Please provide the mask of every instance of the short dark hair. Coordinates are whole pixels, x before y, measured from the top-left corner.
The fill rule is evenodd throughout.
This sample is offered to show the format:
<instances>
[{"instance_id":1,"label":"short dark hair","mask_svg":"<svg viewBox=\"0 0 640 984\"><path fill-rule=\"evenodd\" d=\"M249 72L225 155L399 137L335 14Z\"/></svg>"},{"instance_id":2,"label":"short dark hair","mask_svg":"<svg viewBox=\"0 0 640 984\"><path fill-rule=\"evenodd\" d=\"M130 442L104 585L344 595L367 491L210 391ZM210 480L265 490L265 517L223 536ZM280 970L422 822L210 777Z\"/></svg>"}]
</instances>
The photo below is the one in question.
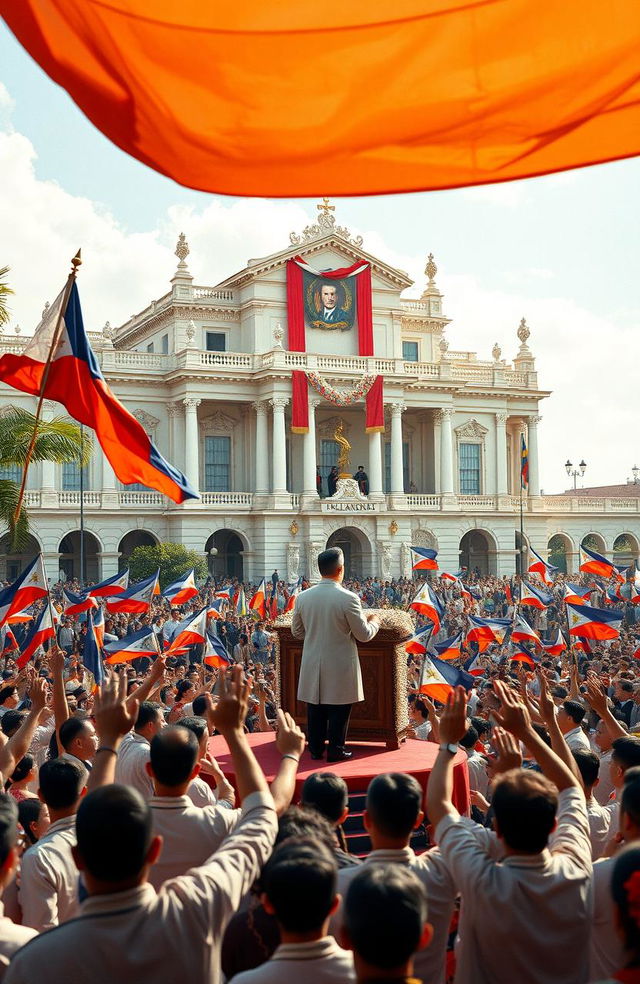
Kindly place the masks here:
<instances>
[{"instance_id":1,"label":"short dark hair","mask_svg":"<svg viewBox=\"0 0 640 984\"><path fill-rule=\"evenodd\" d=\"M331 772L316 772L310 774L305 781L302 788L301 797L302 804L314 809L333 824L338 822L348 804L348 788L345 780Z\"/></svg>"},{"instance_id":2,"label":"short dark hair","mask_svg":"<svg viewBox=\"0 0 640 984\"><path fill-rule=\"evenodd\" d=\"M637 953L640 946L640 928L637 917L637 910L633 893L626 890L630 880L640 869L640 848L635 841L621 850L615 859L610 885L612 898L618 912L618 923L624 935L624 944L626 949L633 953Z\"/></svg>"},{"instance_id":3,"label":"short dark hair","mask_svg":"<svg viewBox=\"0 0 640 984\"><path fill-rule=\"evenodd\" d=\"M318 556L317 560L319 572L321 576L334 576L340 568L344 566L344 555L342 550L337 547L331 547L321 552Z\"/></svg>"},{"instance_id":4,"label":"short dark hair","mask_svg":"<svg viewBox=\"0 0 640 984\"><path fill-rule=\"evenodd\" d=\"M572 753L580 772L585 789L590 789L598 779L600 766L600 760L596 754L590 751L582 750L572 750Z\"/></svg>"},{"instance_id":5,"label":"short dark hair","mask_svg":"<svg viewBox=\"0 0 640 984\"><path fill-rule=\"evenodd\" d=\"M37 842L37 838L31 829L31 825L39 820L45 805L36 797L28 797L18 802L18 817L20 825L30 846Z\"/></svg>"},{"instance_id":6,"label":"short dark hair","mask_svg":"<svg viewBox=\"0 0 640 984\"><path fill-rule=\"evenodd\" d=\"M40 766L38 780L39 787L43 800L50 809L68 809L74 806L79 799L87 779L87 770L78 762L60 757L45 762Z\"/></svg>"},{"instance_id":7,"label":"short dark hair","mask_svg":"<svg viewBox=\"0 0 640 984\"><path fill-rule=\"evenodd\" d=\"M344 903L344 923L354 950L368 965L390 971L402 966L417 949L428 915L426 891L415 873L403 866L371 863L362 867L349 884Z\"/></svg>"},{"instance_id":8,"label":"short dark hair","mask_svg":"<svg viewBox=\"0 0 640 984\"><path fill-rule=\"evenodd\" d=\"M113 784L98 788L82 800L76 818L76 830L78 850L91 876L114 885L135 878L143 868L152 837L152 818L150 809L138 791L131 787Z\"/></svg>"},{"instance_id":9,"label":"short dark hair","mask_svg":"<svg viewBox=\"0 0 640 984\"><path fill-rule=\"evenodd\" d=\"M561 698L563 699L567 697L569 692L568 689L560 685L555 685L551 690L551 696Z\"/></svg>"},{"instance_id":10,"label":"short dark hair","mask_svg":"<svg viewBox=\"0 0 640 984\"><path fill-rule=\"evenodd\" d=\"M460 740L460 745L466 749L473 749L478 740L478 733L474 727L470 726Z\"/></svg>"},{"instance_id":11,"label":"short dark hair","mask_svg":"<svg viewBox=\"0 0 640 984\"><path fill-rule=\"evenodd\" d=\"M19 782L26 778L33 768L35 764L35 760L31 754L25 754L17 763L13 772L10 778L12 783Z\"/></svg>"},{"instance_id":12,"label":"short dark hair","mask_svg":"<svg viewBox=\"0 0 640 984\"><path fill-rule=\"evenodd\" d=\"M634 687L631 681L625 680L620 680L619 685L620 689L627 693L634 693Z\"/></svg>"},{"instance_id":13,"label":"short dark hair","mask_svg":"<svg viewBox=\"0 0 640 984\"><path fill-rule=\"evenodd\" d=\"M208 702L206 694L201 694L196 697L192 703L193 714L203 719L207 711Z\"/></svg>"},{"instance_id":14,"label":"short dark hair","mask_svg":"<svg viewBox=\"0 0 640 984\"><path fill-rule=\"evenodd\" d=\"M202 717L193 715L181 717L176 723L175 725L188 729L195 735L199 743L207 731L207 725L206 720Z\"/></svg>"},{"instance_id":15,"label":"short dark hair","mask_svg":"<svg viewBox=\"0 0 640 984\"><path fill-rule=\"evenodd\" d=\"M546 846L550 835L554 827L558 800L558 795L555 786L541 774L529 770L513 769L502 775L495 786L492 799L495 818L501 835L509 848L523 853L532 854L540 853Z\"/></svg>"},{"instance_id":16,"label":"short dark hair","mask_svg":"<svg viewBox=\"0 0 640 984\"><path fill-rule=\"evenodd\" d=\"M335 836L333 828L327 819L314 809L304 806L290 806L280 817L278 823L278 832L276 836L276 845L282 843L291 837L310 837L316 842L321 841L332 850L335 845Z\"/></svg>"},{"instance_id":17,"label":"short dark hair","mask_svg":"<svg viewBox=\"0 0 640 984\"><path fill-rule=\"evenodd\" d=\"M625 771L631 767L640 765L640 737L632 735L616 738L612 743L612 759Z\"/></svg>"},{"instance_id":18,"label":"short dark hair","mask_svg":"<svg viewBox=\"0 0 640 984\"><path fill-rule=\"evenodd\" d=\"M2 717L0 726L3 733L8 737L12 737L24 721L27 716L27 712L14 709L8 709Z\"/></svg>"},{"instance_id":19,"label":"short dark hair","mask_svg":"<svg viewBox=\"0 0 640 984\"><path fill-rule=\"evenodd\" d=\"M307 837L296 837L288 839L277 847L262 871L261 886L275 910L276 920L287 932L304 933L319 929L328 917L336 895L337 863L334 853L320 841Z\"/></svg>"},{"instance_id":20,"label":"short dark hair","mask_svg":"<svg viewBox=\"0 0 640 984\"><path fill-rule=\"evenodd\" d=\"M574 721L576 725L579 725L585 716L586 710L584 706L577 701L569 699L570 700L564 700L562 706L568 716Z\"/></svg>"},{"instance_id":21,"label":"short dark hair","mask_svg":"<svg viewBox=\"0 0 640 984\"><path fill-rule=\"evenodd\" d=\"M373 824L384 835L398 839L408 837L414 828L421 809L422 797L422 790L415 777L402 773L387 773L375 777L368 786L366 801L366 808Z\"/></svg>"},{"instance_id":22,"label":"short dark hair","mask_svg":"<svg viewBox=\"0 0 640 984\"><path fill-rule=\"evenodd\" d=\"M624 774L624 784L620 801L620 810L628 816L632 823L636 826L640 826L640 766L634 766L626 770Z\"/></svg>"},{"instance_id":23,"label":"short dark hair","mask_svg":"<svg viewBox=\"0 0 640 984\"><path fill-rule=\"evenodd\" d=\"M159 703L152 701L144 701L140 704L134 730L139 731L155 720L158 714L162 709Z\"/></svg>"},{"instance_id":24,"label":"short dark hair","mask_svg":"<svg viewBox=\"0 0 640 984\"><path fill-rule=\"evenodd\" d=\"M72 743L86 728L86 720L73 716L64 721L59 728L59 736L60 742L65 750L68 750Z\"/></svg>"},{"instance_id":25,"label":"short dark hair","mask_svg":"<svg viewBox=\"0 0 640 984\"><path fill-rule=\"evenodd\" d=\"M198 759L199 746L195 734L188 728L175 725L163 729L153 737L150 746L150 759L152 771L157 781L164 786L173 787L179 786L187 781Z\"/></svg>"},{"instance_id":26,"label":"short dark hair","mask_svg":"<svg viewBox=\"0 0 640 984\"><path fill-rule=\"evenodd\" d=\"M15 694L17 690L16 686L12 685L8 685L0 688L0 705L2 705L7 699Z\"/></svg>"},{"instance_id":27,"label":"short dark hair","mask_svg":"<svg viewBox=\"0 0 640 984\"><path fill-rule=\"evenodd\" d=\"M3 792L0 795L0 865L5 863L11 849L15 846L17 838L18 809L16 800L11 796Z\"/></svg>"}]
</instances>

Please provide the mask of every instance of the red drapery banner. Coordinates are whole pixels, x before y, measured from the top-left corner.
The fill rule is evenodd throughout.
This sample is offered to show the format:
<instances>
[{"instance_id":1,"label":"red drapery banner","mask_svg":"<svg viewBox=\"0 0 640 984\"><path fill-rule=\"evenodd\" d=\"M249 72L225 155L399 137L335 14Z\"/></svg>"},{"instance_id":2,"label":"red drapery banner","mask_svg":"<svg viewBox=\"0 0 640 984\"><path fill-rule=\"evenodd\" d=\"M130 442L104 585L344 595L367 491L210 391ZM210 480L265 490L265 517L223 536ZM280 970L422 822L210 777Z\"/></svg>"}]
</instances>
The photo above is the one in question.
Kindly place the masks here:
<instances>
[{"instance_id":1,"label":"red drapery banner","mask_svg":"<svg viewBox=\"0 0 640 984\"><path fill-rule=\"evenodd\" d=\"M373 356L372 292L370 264L359 261L349 267L328 271L312 271L325 280L337 280L352 276L356 278L358 350L360 356ZM287 261L288 347L290 351L306 352L305 318L303 296L303 269L312 270L302 257L297 256ZM305 372L300 370L292 370L292 433L307 433L309 428L308 401L308 384ZM384 431L383 388L383 376L377 376L376 380L366 397L366 429L367 433Z\"/></svg>"}]
</instances>

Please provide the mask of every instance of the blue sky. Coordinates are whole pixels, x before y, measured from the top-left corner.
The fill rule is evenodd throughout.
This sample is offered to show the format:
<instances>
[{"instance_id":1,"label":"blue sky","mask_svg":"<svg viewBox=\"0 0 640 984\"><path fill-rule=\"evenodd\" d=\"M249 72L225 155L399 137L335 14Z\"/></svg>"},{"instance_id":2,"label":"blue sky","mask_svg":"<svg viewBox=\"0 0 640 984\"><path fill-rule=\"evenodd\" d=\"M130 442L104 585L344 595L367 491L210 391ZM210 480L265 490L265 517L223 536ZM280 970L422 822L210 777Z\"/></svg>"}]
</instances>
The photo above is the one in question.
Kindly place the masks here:
<instances>
[{"instance_id":1,"label":"blue sky","mask_svg":"<svg viewBox=\"0 0 640 984\"><path fill-rule=\"evenodd\" d=\"M640 324L638 293L640 159L636 159L523 182L427 194L337 200L338 221L364 236L364 248L410 272L420 287L426 253L433 251L439 267L438 284L445 294L445 312L455 320L448 331L451 349L474 349L487 359L494 341L499 341L505 358L516 354L515 329L524 314L532 329L530 345L538 359L540 385L555 392L543 406L541 473L545 491L557 491L566 485L562 463L569 457L589 462L586 485L624 482L640 453L634 407ZM290 230L301 228L315 213L315 200L275 201L225 198L186 190L128 157L105 139L20 47L5 26L0 24L0 133L0 159L4 190L0 195L0 223L4 232L0 265L10 264L15 285L14 316L28 332L45 299L51 300L80 238L84 246L83 303L89 328L120 321L165 291L176 261L172 254L177 232L184 228L191 245L190 265L198 283L214 285L249 259L285 247Z\"/></svg>"}]
</instances>

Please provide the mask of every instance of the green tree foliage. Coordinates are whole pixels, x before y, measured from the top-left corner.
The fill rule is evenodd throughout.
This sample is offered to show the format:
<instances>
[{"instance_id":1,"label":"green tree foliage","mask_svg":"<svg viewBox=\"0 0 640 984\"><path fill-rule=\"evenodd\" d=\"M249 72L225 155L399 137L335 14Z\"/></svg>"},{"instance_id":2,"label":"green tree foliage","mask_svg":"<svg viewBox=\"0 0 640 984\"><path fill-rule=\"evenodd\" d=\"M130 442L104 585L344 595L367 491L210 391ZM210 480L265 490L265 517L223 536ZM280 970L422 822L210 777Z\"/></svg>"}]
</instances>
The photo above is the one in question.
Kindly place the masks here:
<instances>
[{"instance_id":1,"label":"green tree foliage","mask_svg":"<svg viewBox=\"0 0 640 984\"><path fill-rule=\"evenodd\" d=\"M160 568L160 585L162 589L178 579L194 568L196 583L200 583L206 579L208 572L207 563L203 554L197 551L188 549L183 545L169 542L165 542L154 546L138 546L132 552L129 560L130 578L130 584L137 582L151 576Z\"/></svg>"}]
</instances>

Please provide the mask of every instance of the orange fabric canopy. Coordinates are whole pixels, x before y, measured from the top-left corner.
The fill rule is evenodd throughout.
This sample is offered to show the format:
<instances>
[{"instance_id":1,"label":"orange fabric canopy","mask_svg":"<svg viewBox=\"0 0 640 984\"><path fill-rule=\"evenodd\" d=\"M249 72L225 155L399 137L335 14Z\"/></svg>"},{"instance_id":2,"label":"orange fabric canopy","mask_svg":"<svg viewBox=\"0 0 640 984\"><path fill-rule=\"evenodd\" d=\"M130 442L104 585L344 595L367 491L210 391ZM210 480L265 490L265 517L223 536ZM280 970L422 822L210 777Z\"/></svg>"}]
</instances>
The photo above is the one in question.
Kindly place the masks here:
<instances>
[{"instance_id":1,"label":"orange fabric canopy","mask_svg":"<svg viewBox=\"0 0 640 984\"><path fill-rule=\"evenodd\" d=\"M514 179L630 156L640 153L640 3L627 0L444 0L325 0L321 5L304 0L238 0L230 3L181 0L0 0L0 11L22 44L54 80L63 85L90 120L126 152L184 185L226 194L280 196L348 195L437 189Z\"/></svg>"}]
</instances>

